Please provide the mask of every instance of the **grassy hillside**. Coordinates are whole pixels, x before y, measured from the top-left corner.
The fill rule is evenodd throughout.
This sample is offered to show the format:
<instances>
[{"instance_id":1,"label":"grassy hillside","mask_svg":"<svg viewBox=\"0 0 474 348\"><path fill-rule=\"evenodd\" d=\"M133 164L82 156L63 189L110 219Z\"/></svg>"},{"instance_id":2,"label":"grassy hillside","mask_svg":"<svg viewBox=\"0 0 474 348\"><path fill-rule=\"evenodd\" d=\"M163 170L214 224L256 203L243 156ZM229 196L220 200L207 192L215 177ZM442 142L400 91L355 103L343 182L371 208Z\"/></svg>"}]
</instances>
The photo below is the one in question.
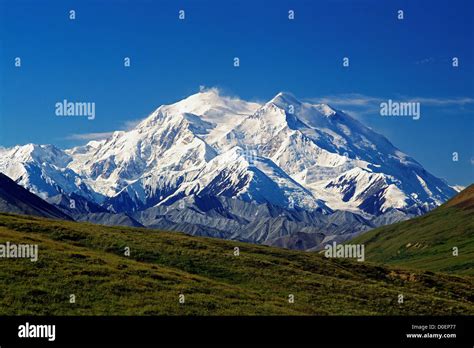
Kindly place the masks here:
<instances>
[{"instance_id":1,"label":"grassy hillside","mask_svg":"<svg viewBox=\"0 0 474 348\"><path fill-rule=\"evenodd\" d=\"M408 271L337 259L326 259L322 255L208 238L190 236L178 233L127 227L107 227L85 223L68 222L0 213L0 242L39 244L39 259L36 263L25 259L0 259L0 315L203 315L349 315L474 314L473 278L419 271ZM185 294L185 304L179 304L178 298L180 293ZM76 294L76 304L69 303L69 294ZM131 257L123 256L126 245L131 249ZM288 303L289 294L295 295L295 303ZM233 256L236 245L240 248L240 256ZM397 303L399 294L404 296L404 304Z\"/></svg>"},{"instance_id":2,"label":"grassy hillside","mask_svg":"<svg viewBox=\"0 0 474 348\"><path fill-rule=\"evenodd\" d=\"M406 221L372 230L348 242L349 244L356 243L364 244L366 259L372 261L409 268L460 274L474 275L474 185L471 185L454 198L426 215ZM459 256L453 256L453 247L458 247Z\"/></svg>"}]
</instances>

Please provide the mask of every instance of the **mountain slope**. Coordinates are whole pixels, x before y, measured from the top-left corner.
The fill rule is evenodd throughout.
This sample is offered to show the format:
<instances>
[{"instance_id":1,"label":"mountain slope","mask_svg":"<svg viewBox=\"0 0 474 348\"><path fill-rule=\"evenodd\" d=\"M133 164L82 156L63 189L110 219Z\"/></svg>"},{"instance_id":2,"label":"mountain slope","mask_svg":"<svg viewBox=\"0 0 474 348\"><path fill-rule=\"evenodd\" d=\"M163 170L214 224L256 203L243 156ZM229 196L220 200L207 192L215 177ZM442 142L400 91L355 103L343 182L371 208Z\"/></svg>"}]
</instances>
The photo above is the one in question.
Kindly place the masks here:
<instances>
[{"instance_id":1,"label":"mountain slope","mask_svg":"<svg viewBox=\"0 0 474 348\"><path fill-rule=\"evenodd\" d=\"M148 227L185 232L192 235L203 235L269 245L280 245L279 238L289 236L294 233L303 232L310 234L314 237L323 236L323 241L328 239L339 241L345 240L357 234L375 227L371 222L354 213L338 211L334 213L328 214L321 210L316 210L309 212L298 208L289 210L269 203L259 204L223 196L218 197L212 196L192 196L186 197L169 205L161 205L131 214L138 221ZM291 238L291 242L285 243L285 247L290 248L300 249L298 238Z\"/></svg>"},{"instance_id":2,"label":"mountain slope","mask_svg":"<svg viewBox=\"0 0 474 348\"><path fill-rule=\"evenodd\" d=\"M40 258L36 261L2 258L0 297L0 315L410 315L431 314L436 315L473 314L472 278L418 271L409 271L338 259L328 259L319 254L294 251L210 238L197 238L178 233L136 228L99 226L86 223L68 222L5 214L0 214L0 242L38 243ZM403 304L398 304L398 297L403 292L405 300ZM70 294L76 295L76 304L69 303ZM124 255L125 246L130 247L130 257ZM179 303L179 294L185 295L185 303ZM295 303L288 303L289 295L294 295ZM240 255L234 256L235 247L239 247Z\"/></svg>"},{"instance_id":3,"label":"mountain slope","mask_svg":"<svg viewBox=\"0 0 474 348\"><path fill-rule=\"evenodd\" d=\"M72 219L68 216L54 206L43 200L16 183L4 174L0 173L0 211L5 212L21 214L25 214L44 217L70 220Z\"/></svg>"},{"instance_id":4,"label":"mountain slope","mask_svg":"<svg viewBox=\"0 0 474 348\"><path fill-rule=\"evenodd\" d=\"M88 222L111 226L127 226L142 227L144 226L127 214L123 213L114 213L109 211L101 206L90 201L79 195L73 193L70 195L61 194L47 198L47 201L72 218L76 221Z\"/></svg>"},{"instance_id":5,"label":"mountain slope","mask_svg":"<svg viewBox=\"0 0 474 348\"><path fill-rule=\"evenodd\" d=\"M425 215L402 222L374 229L350 241L349 244L365 244L366 259L387 264L413 268L454 273L474 275L474 185L471 185L449 201ZM458 248L459 256L453 256L453 248Z\"/></svg>"}]
</instances>

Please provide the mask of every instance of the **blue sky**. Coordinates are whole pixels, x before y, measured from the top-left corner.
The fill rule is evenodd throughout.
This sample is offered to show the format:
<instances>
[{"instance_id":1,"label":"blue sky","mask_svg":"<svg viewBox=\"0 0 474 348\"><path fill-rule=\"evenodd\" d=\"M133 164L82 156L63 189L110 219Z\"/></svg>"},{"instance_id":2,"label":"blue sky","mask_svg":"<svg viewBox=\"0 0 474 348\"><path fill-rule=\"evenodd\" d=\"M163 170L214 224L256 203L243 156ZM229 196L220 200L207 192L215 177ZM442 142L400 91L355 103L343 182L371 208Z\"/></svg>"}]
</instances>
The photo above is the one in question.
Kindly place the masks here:
<instances>
[{"instance_id":1,"label":"blue sky","mask_svg":"<svg viewBox=\"0 0 474 348\"><path fill-rule=\"evenodd\" d=\"M0 0L0 146L32 143L52 143L63 148L83 143L96 134L125 128L134 121L144 117L161 104L174 102L198 91L199 86L218 87L225 93L259 101L268 100L281 90L291 92L300 99L327 102L350 113L392 141L396 146L416 159L435 175L447 179L450 184L468 185L474 181L474 2L470 0L428 1L333 0L313 1L236 1L139 1L42 1ZM379 116L380 100L421 101L421 118L416 121L403 117L388 118ZM55 116L55 103L63 100L96 102L96 118L92 121L82 118L62 118ZM131 57L131 68L123 68L123 57ZM342 57L350 57L350 68L342 67ZM451 57L459 57L459 68L452 68ZM186 20L178 20L179 9L186 10ZM233 57L240 57L241 67L233 68ZM22 68L14 67L15 57L21 57ZM289 9L295 10L295 21L287 18ZM398 9L404 10L404 21L397 20ZM76 20L68 18L70 9L76 10ZM459 162L453 162L451 154L459 152Z\"/></svg>"}]
</instances>

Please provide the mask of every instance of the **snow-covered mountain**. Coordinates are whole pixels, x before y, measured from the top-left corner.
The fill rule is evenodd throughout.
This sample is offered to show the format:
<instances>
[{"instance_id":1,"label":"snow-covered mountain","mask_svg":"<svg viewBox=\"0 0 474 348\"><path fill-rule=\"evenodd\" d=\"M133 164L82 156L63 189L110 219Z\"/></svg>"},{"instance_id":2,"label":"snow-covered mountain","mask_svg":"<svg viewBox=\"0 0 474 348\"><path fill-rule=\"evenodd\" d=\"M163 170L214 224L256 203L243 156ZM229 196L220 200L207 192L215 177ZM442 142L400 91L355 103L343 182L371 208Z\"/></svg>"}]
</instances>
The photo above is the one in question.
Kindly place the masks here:
<instances>
[{"instance_id":1,"label":"snow-covered mountain","mask_svg":"<svg viewBox=\"0 0 474 348\"><path fill-rule=\"evenodd\" d=\"M0 171L31 191L46 199L61 195L78 195L110 212L128 214L142 224L175 229L177 225L186 232L249 240L264 243L278 239L274 244L285 245L296 238L281 238L295 233L304 234L305 244L323 240L323 236L357 233L375 226L377 221L391 221L421 214L441 204L456 193L447 183L429 173L416 161L396 148L388 140L345 113L324 104L305 103L286 93L280 93L266 103L260 104L223 96L215 89L207 89L174 104L160 106L132 130L115 132L110 138L63 151L51 145L29 145L0 150ZM336 211L345 211L331 226L327 217ZM203 210L203 196L210 206ZM248 209L255 210L256 215L248 214Z\"/></svg>"},{"instance_id":2,"label":"snow-covered mountain","mask_svg":"<svg viewBox=\"0 0 474 348\"><path fill-rule=\"evenodd\" d=\"M62 193L69 194L76 193L90 200L99 200L100 196L89 188L80 176L75 172L67 167L68 163L73 159L64 151L52 145L44 145L28 144L23 146L16 146L10 149L0 148L0 172L8 176L22 186L44 199Z\"/></svg>"}]
</instances>

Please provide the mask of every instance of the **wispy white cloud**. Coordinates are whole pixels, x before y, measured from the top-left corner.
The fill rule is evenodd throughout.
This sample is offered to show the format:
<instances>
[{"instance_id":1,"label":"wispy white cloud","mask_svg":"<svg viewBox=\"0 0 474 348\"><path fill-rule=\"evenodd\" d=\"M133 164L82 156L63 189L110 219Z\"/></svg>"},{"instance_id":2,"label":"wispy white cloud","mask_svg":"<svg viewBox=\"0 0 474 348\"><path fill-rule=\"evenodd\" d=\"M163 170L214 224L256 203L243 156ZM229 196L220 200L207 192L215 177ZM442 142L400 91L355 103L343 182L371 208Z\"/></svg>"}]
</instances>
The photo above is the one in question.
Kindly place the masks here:
<instances>
[{"instance_id":1,"label":"wispy white cloud","mask_svg":"<svg viewBox=\"0 0 474 348\"><path fill-rule=\"evenodd\" d=\"M114 131L110 131L108 132L102 132L80 133L76 133L68 135L63 139L70 140L80 140L84 141L101 140L109 138L113 135ZM143 119L136 119L134 120L125 121L122 125L118 130L127 131L135 128Z\"/></svg>"},{"instance_id":2,"label":"wispy white cloud","mask_svg":"<svg viewBox=\"0 0 474 348\"><path fill-rule=\"evenodd\" d=\"M89 133L75 134L71 134L65 137L66 140L85 140L89 141L96 140L100 140L105 139L111 136L112 136L113 132L98 132L94 133Z\"/></svg>"},{"instance_id":3,"label":"wispy white cloud","mask_svg":"<svg viewBox=\"0 0 474 348\"><path fill-rule=\"evenodd\" d=\"M356 93L349 93L345 94L332 95L309 99L308 101L315 103L326 103L338 108L347 109L351 110L354 113L359 113L363 114L378 110L380 106L380 103L385 102L389 99L401 102L419 102L422 106L437 107L455 107L461 109L467 106L474 105L474 98L468 97L451 97L447 98L433 97L415 97L399 95L395 96L380 97L367 95Z\"/></svg>"},{"instance_id":4,"label":"wispy white cloud","mask_svg":"<svg viewBox=\"0 0 474 348\"><path fill-rule=\"evenodd\" d=\"M408 101L420 102L420 103L424 105L435 106L464 106L468 104L474 104L474 98L467 97L445 98L432 98L420 97L416 97L414 98L409 98Z\"/></svg>"},{"instance_id":5,"label":"wispy white cloud","mask_svg":"<svg viewBox=\"0 0 474 348\"><path fill-rule=\"evenodd\" d=\"M310 102L319 103L323 103L336 105L349 106L365 106L381 102L382 98L375 97L356 93L350 93L348 94L330 95L317 98L313 98L309 99Z\"/></svg>"}]
</instances>

